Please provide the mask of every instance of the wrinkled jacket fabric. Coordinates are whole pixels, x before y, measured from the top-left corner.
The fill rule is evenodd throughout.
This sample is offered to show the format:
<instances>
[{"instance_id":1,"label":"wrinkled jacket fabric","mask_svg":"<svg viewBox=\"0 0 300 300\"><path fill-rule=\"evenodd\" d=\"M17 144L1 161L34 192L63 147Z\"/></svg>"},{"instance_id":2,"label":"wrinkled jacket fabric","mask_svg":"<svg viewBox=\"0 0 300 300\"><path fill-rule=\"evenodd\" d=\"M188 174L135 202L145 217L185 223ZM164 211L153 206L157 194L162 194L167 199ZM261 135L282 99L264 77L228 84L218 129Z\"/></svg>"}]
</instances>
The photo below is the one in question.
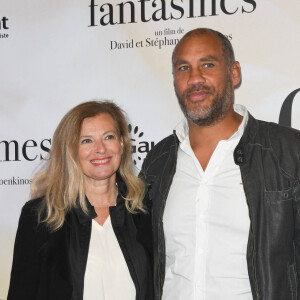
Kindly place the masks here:
<instances>
[{"instance_id":1,"label":"wrinkled jacket fabric","mask_svg":"<svg viewBox=\"0 0 300 300\"><path fill-rule=\"evenodd\" d=\"M300 132L293 129L262 121L256 120L249 113L249 119L243 135L233 154L235 162L240 168L244 189L249 210L250 224L247 252L247 264L253 299L274 300L293 300L300 299L299 279L300 275ZM177 153L179 142L175 133L157 144L149 153L143 164L141 175L147 183L149 195L152 202L152 216L153 234L155 299L161 299L165 273L165 246L163 226L163 215L167 197L176 169Z\"/></svg>"},{"instance_id":2,"label":"wrinkled jacket fabric","mask_svg":"<svg viewBox=\"0 0 300 300\"><path fill-rule=\"evenodd\" d=\"M84 278L86 266L93 218L97 216L93 207L87 202L89 213L85 214L79 207L73 209L66 215L66 219L62 227L53 233L49 232L44 223L38 224L37 219L37 209L42 198L29 201L24 205L20 218L15 242L13 262L8 300L83 300ZM136 300L153 300L153 283L151 255L147 249L138 241L138 237L143 235L139 232L139 228L145 228L144 224L149 215L142 215L142 213L132 214L127 211L122 195L126 195L126 186L119 179L118 183L119 193L116 206L110 208L110 215L113 228L123 254L136 289Z\"/></svg>"}]
</instances>

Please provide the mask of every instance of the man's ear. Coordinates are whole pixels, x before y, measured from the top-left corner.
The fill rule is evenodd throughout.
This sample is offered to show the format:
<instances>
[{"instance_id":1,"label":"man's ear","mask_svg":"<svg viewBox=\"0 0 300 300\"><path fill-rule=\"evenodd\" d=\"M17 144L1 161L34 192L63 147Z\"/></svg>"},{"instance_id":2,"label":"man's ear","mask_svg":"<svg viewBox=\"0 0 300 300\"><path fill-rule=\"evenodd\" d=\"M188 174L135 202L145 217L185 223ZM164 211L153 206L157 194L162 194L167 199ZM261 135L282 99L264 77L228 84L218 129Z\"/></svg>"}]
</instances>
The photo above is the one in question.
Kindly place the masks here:
<instances>
[{"instance_id":1,"label":"man's ear","mask_svg":"<svg viewBox=\"0 0 300 300\"><path fill-rule=\"evenodd\" d=\"M238 61L235 61L231 67L231 77L232 83L234 87L238 87L240 85L241 81L241 69L240 65Z\"/></svg>"}]
</instances>

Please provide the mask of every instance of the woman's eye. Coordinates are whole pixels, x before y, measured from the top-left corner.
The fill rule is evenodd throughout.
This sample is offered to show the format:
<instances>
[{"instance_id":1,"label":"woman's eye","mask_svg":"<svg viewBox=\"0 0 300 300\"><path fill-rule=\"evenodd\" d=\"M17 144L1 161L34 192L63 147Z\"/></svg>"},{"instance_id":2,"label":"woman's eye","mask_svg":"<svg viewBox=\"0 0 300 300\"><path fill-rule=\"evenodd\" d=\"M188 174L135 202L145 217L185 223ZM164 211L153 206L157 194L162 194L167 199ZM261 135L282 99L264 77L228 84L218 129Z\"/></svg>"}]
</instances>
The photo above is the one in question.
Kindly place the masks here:
<instances>
[{"instance_id":1,"label":"woman's eye","mask_svg":"<svg viewBox=\"0 0 300 300\"><path fill-rule=\"evenodd\" d=\"M110 134L112 135L108 135L104 138L108 140L115 139L115 135L114 135Z\"/></svg>"},{"instance_id":2,"label":"woman's eye","mask_svg":"<svg viewBox=\"0 0 300 300\"><path fill-rule=\"evenodd\" d=\"M85 144L93 142L92 141L92 140L87 138L82 140L81 139L81 144Z\"/></svg>"}]
</instances>

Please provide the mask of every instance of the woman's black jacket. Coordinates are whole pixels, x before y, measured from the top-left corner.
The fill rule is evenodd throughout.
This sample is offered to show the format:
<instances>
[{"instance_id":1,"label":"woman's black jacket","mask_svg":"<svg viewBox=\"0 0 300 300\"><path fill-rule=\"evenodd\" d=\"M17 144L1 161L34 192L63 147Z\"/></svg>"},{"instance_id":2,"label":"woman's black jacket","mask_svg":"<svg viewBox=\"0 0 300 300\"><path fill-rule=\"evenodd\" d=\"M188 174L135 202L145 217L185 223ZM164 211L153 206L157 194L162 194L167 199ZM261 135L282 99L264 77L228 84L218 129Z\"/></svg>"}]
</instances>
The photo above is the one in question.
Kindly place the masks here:
<instances>
[{"instance_id":1,"label":"woman's black jacket","mask_svg":"<svg viewBox=\"0 0 300 300\"><path fill-rule=\"evenodd\" d=\"M63 226L57 231L50 233L44 223L38 224L37 219L37 209L42 200L38 198L27 202L23 207L19 222L15 243L10 285L7 300L83 300L84 277L91 233L91 223L96 214L93 207L87 202L89 209L89 215L85 214L79 207L71 210L67 215ZM136 300L154 300L153 293L152 266L152 255L150 215L140 213L132 214L127 211L124 200L119 193L116 206L110 208L110 215L113 228L136 288ZM127 188L122 182L118 182L119 191L123 194Z\"/></svg>"}]
</instances>

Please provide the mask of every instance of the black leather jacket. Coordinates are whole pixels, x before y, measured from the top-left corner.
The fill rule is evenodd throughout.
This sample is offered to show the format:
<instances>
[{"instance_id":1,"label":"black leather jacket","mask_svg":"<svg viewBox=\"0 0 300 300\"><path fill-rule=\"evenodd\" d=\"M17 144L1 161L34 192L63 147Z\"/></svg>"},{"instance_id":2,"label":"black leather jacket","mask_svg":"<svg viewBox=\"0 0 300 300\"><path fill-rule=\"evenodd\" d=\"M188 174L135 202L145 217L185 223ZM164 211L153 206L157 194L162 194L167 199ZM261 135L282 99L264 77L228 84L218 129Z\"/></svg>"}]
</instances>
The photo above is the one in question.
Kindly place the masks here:
<instances>
[{"instance_id":1,"label":"black leather jacket","mask_svg":"<svg viewBox=\"0 0 300 300\"><path fill-rule=\"evenodd\" d=\"M249 208L250 226L247 253L248 270L253 299L276 300L293 300L300 299L299 279L300 275L300 132L294 129L280 126L276 124L256 120L249 113L249 119L243 135L233 154L235 162L240 167L247 203ZM153 226L155 299L161 299L165 273L165 247L163 225L162 221L166 201L176 168L178 140L174 133L160 142L150 151L143 165L141 174L147 182L152 203L152 222Z\"/></svg>"}]
</instances>

